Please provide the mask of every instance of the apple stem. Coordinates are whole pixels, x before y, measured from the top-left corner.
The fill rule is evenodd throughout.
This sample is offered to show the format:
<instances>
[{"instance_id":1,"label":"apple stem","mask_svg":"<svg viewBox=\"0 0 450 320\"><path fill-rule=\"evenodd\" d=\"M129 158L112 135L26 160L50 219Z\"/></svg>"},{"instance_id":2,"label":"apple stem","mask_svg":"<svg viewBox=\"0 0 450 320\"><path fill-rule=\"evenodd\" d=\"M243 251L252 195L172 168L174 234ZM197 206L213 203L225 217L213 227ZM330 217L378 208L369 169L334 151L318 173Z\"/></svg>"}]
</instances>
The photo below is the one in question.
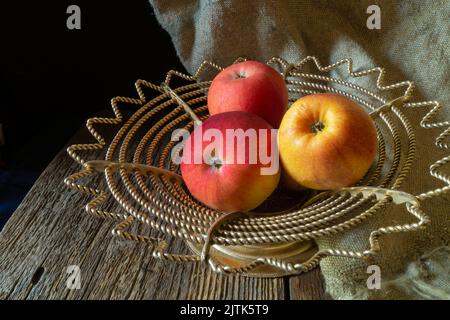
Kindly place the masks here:
<instances>
[{"instance_id":1,"label":"apple stem","mask_svg":"<svg viewBox=\"0 0 450 320\"><path fill-rule=\"evenodd\" d=\"M311 127L311 131L314 133L318 133L322 131L325 127L323 123L324 122L318 121L314 123Z\"/></svg>"},{"instance_id":2,"label":"apple stem","mask_svg":"<svg viewBox=\"0 0 450 320\"><path fill-rule=\"evenodd\" d=\"M202 124L202 122L195 113L183 99L173 90L165 83L164 82L159 86L165 91L163 92L169 93L169 94L179 105L183 107L184 111L189 114L189 115L192 119L194 123L194 127L196 127Z\"/></svg>"},{"instance_id":3,"label":"apple stem","mask_svg":"<svg viewBox=\"0 0 450 320\"><path fill-rule=\"evenodd\" d=\"M211 167L213 167L215 169L220 169L222 166L222 164L220 160L218 159L212 159L211 164L210 163Z\"/></svg>"},{"instance_id":4,"label":"apple stem","mask_svg":"<svg viewBox=\"0 0 450 320\"><path fill-rule=\"evenodd\" d=\"M218 157L216 155L216 150L214 149L208 157L207 155L207 162L211 167L215 169L219 169L222 167L222 163Z\"/></svg>"}]
</instances>

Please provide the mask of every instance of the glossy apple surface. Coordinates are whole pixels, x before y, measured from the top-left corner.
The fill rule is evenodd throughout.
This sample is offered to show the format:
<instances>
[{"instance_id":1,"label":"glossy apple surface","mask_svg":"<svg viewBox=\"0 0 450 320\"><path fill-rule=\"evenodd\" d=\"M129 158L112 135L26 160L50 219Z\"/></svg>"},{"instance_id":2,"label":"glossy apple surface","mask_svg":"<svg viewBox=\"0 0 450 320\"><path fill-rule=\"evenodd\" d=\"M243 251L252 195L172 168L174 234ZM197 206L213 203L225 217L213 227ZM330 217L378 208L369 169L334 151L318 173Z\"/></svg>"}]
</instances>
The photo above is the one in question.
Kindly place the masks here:
<instances>
[{"instance_id":1,"label":"glossy apple surface","mask_svg":"<svg viewBox=\"0 0 450 320\"><path fill-rule=\"evenodd\" d=\"M225 112L210 117L194 130L184 144L181 165L181 174L188 189L194 198L214 209L226 212L251 210L263 202L274 190L279 182L280 172L278 166L272 174L262 174L262 169L271 166L259 157L254 158L253 156L263 150L265 155L272 157L273 147L276 151L276 132L271 131L272 127L263 119L253 114L245 112ZM256 138L250 138L239 141L237 137L228 133L234 132L238 135L244 133L251 133L250 129L257 133ZM220 133L223 139L212 138L211 133ZM259 134L260 130L266 135L263 140L263 135ZM278 151L273 154L278 158ZM212 141L220 141L213 145ZM271 141L275 141L275 145L271 145Z\"/></svg>"},{"instance_id":2,"label":"glossy apple surface","mask_svg":"<svg viewBox=\"0 0 450 320\"><path fill-rule=\"evenodd\" d=\"M325 93L305 96L297 100L286 113L283 119L278 133L280 158L282 165L290 183L294 182L304 187L313 189L322 190L351 186L360 180L372 165L377 152L377 138L376 129L373 121L365 110L355 102L341 95Z\"/></svg>"},{"instance_id":3,"label":"glossy apple surface","mask_svg":"<svg viewBox=\"0 0 450 320\"><path fill-rule=\"evenodd\" d=\"M274 128L278 128L282 118L287 108L288 102L288 92L283 78L276 70L265 64L254 61L246 61L229 66L221 71L213 80L208 92L208 96L207 100L209 112L212 115L224 112L235 111L244 111L254 113L269 122Z\"/></svg>"}]
</instances>

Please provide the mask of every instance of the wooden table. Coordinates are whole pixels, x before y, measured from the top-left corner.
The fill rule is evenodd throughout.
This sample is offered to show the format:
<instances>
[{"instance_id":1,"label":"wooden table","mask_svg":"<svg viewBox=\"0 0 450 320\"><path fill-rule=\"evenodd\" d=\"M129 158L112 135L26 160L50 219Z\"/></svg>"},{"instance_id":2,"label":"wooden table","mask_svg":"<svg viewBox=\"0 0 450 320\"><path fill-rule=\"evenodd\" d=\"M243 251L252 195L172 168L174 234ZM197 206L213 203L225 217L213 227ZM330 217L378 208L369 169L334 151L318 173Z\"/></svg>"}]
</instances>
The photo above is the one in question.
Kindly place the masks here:
<instances>
[{"instance_id":1,"label":"wooden table","mask_svg":"<svg viewBox=\"0 0 450 320\"><path fill-rule=\"evenodd\" d=\"M143 244L137 244L116 238L110 233L115 223L88 215L83 208L89 198L66 187L63 183L63 179L81 168L66 154L65 149L58 154L41 175L0 233L0 299L322 299L326 298L321 274L318 268L304 275L273 279L252 278L236 275L218 275L199 263L181 264L160 261L151 257L149 248ZM66 283L70 276L67 268L72 265L80 266L80 289L68 289ZM81 128L68 144L91 141L86 129ZM181 241L170 241L169 247L172 251L188 253L188 250ZM107 210L122 210L114 201L110 201ZM103 183L100 174L93 183ZM151 234L152 230L146 230Z\"/></svg>"}]
</instances>

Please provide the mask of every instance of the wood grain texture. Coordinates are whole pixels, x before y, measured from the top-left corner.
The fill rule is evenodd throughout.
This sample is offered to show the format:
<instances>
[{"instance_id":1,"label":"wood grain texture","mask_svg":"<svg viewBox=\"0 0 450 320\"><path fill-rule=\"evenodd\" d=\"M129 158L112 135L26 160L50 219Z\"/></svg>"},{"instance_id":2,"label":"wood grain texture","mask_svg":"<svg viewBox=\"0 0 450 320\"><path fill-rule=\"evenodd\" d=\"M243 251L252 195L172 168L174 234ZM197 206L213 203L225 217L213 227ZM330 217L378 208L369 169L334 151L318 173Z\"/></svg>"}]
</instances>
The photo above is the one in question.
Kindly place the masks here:
<instances>
[{"instance_id":1,"label":"wood grain texture","mask_svg":"<svg viewBox=\"0 0 450 320\"><path fill-rule=\"evenodd\" d=\"M325 292L325 288L323 278L319 267L314 269L307 273L296 276L290 277L288 285L289 287L289 298L292 300L318 300L331 299Z\"/></svg>"},{"instance_id":2,"label":"wood grain texture","mask_svg":"<svg viewBox=\"0 0 450 320\"><path fill-rule=\"evenodd\" d=\"M110 234L115 222L100 219L89 215L83 209L89 197L69 189L62 183L65 177L78 170L79 166L62 150L41 175L23 201L9 220L0 234L0 299L277 299L296 298L323 298L323 288L316 272L288 279L259 279L233 275L217 275L201 264L180 264L161 261L151 257L150 248L145 245L119 239ZM66 287L66 282L69 276L66 272L69 265L78 265L81 270L81 289L71 290ZM170 251L184 253L188 250L182 241L173 239L168 241ZM83 127L69 143L92 141ZM102 188L106 188L102 175L89 178L90 185L97 185ZM107 210L123 210L111 198L103 208ZM141 233L153 236L162 236L142 225L136 228Z\"/></svg>"}]
</instances>

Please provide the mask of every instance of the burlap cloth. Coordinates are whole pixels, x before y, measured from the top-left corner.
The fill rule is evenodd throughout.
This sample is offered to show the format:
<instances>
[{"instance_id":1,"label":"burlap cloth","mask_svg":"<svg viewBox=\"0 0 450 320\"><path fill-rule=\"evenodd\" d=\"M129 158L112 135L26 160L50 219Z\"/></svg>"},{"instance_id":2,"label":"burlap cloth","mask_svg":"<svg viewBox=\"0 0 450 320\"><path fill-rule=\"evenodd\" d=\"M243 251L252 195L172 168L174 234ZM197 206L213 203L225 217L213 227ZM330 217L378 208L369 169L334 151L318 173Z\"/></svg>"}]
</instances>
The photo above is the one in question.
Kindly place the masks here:
<instances>
[{"instance_id":1,"label":"burlap cloth","mask_svg":"<svg viewBox=\"0 0 450 320\"><path fill-rule=\"evenodd\" d=\"M323 64L333 63L342 58L352 57L356 71L382 65L388 72L386 82L391 83L403 80L412 80L416 82L415 100L438 100L446 107L450 102L450 66L450 4L448 0L436 1L404 1L380 0L375 2L381 7L381 30L370 30L365 26L368 15L366 10L374 1L340 1L312 0L294 1L230 0L226 1L164 0L150 0L158 20L171 37L180 59L189 72L193 73L204 59L228 66L237 57L242 56L263 61L273 56L279 56L291 62L299 61L307 55L316 55ZM335 299L370 298L450 298L450 280L449 231L450 198L448 195L424 202L424 208L431 218L431 224L423 231L390 235L381 240L382 252L375 262L381 266L382 290L368 290L366 285L367 275L367 264L359 260L335 257L323 259L321 265L328 293ZM413 171L404 185L403 190L416 194L442 186L442 182L430 176L428 169L430 164L446 154L434 146L434 139L443 129L422 129L418 124L427 110L406 111L414 126L417 137L418 149ZM368 248L368 238L371 231L380 226L415 221L401 207L391 207L348 232L318 241L320 248L336 248L352 250L363 250ZM450 118L450 113L447 107L437 119ZM448 166L444 171L450 173Z\"/></svg>"}]
</instances>

